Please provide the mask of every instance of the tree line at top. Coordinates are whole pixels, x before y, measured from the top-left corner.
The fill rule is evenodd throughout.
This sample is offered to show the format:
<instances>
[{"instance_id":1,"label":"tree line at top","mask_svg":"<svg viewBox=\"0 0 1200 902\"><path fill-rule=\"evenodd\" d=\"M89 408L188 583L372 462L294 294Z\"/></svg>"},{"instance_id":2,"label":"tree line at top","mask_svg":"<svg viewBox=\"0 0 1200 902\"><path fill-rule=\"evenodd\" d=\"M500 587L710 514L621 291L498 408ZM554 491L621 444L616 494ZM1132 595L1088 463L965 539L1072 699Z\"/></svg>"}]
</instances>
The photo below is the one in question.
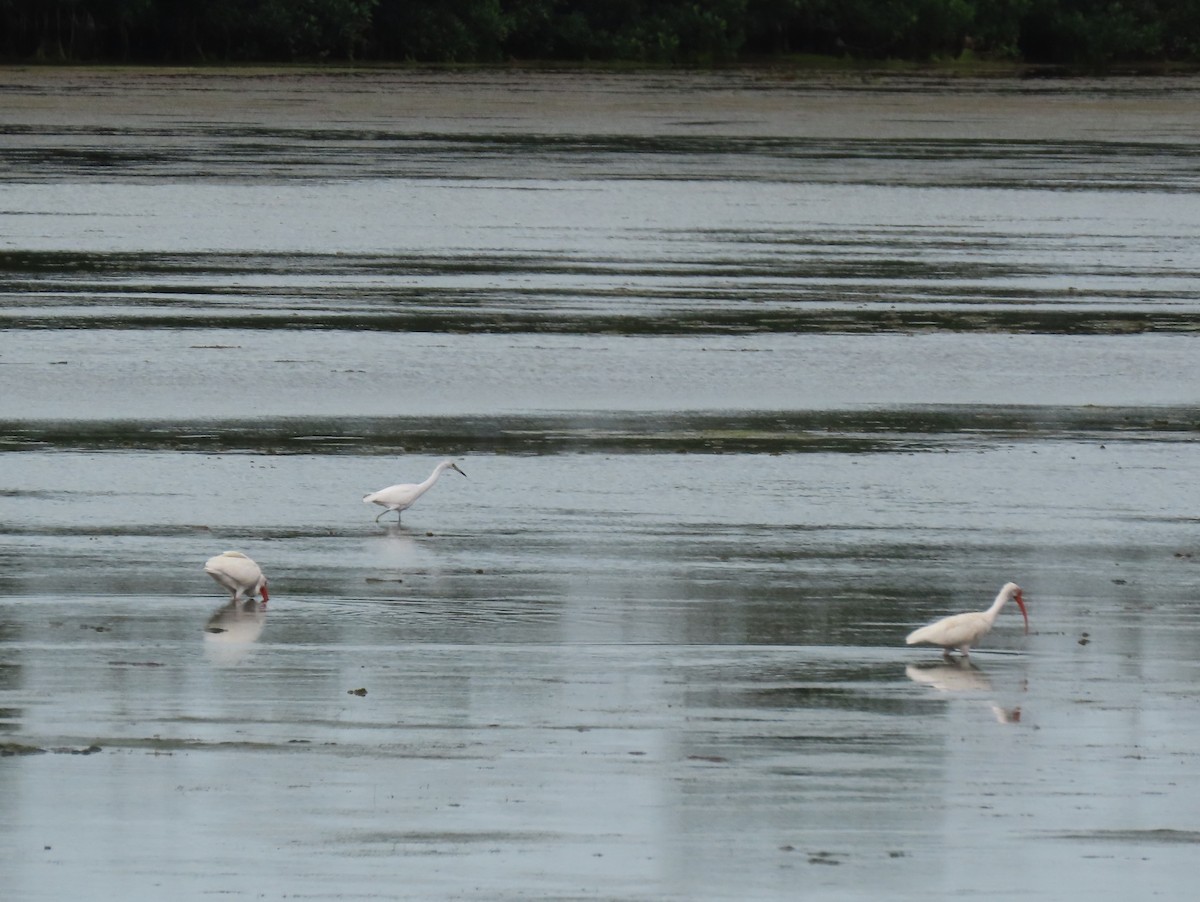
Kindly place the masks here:
<instances>
[{"instance_id":1,"label":"tree line at top","mask_svg":"<svg viewBox=\"0 0 1200 902\"><path fill-rule=\"evenodd\" d=\"M477 63L516 61L619 61L672 64L717 64L811 54L866 60L897 59L919 61L956 58L967 52L979 58L1096 66L1118 63L1200 62L1200 0L569 0L0 0L0 58L8 61L182 63L209 62L398 61Z\"/></svg>"}]
</instances>

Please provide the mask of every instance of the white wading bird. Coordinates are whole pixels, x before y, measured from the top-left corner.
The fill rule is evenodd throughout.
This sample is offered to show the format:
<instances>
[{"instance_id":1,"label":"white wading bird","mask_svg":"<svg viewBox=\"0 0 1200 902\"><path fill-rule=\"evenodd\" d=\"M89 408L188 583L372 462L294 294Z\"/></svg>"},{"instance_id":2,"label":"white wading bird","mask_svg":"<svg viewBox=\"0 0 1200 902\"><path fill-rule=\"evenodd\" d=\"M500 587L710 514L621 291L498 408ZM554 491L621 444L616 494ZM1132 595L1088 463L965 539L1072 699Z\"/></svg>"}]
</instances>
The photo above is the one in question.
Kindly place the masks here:
<instances>
[{"instance_id":1,"label":"white wading bird","mask_svg":"<svg viewBox=\"0 0 1200 902\"><path fill-rule=\"evenodd\" d=\"M452 469L465 477L465 473L452 460L445 460L438 464L428 478L420 483L397 484L363 496L363 502L377 504L386 508L375 519L377 523L384 514L393 511L397 512L399 521L402 511L406 510L420 497L431 488L445 470Z\"/></svg>"},{"instance_id":2,"label":"white wading bird","mask_svg":"<svg viewBox=\"0 0 1200 902\"><path fill-rule=\"evenodd\" d=\"M950 659L950 650L958 649L964 657L969 656L969 648L975 645L990 631L998 614L1009 600L1014 600L1020 609L1025 621L1025 632L1029 631L1029 621L1021 589L1016 583L1008 582L999 592L990 608L985 611L964 613L949 616L914 631L908 635L906 641L908 645L926 643L942 647L944 657Z\"/></svg>"},{"instance_id":3,"label":"white wading bird","mask_svg":"<svg viewBox=\"0 0 1200 902\"><path fill-rule=\"evenodd\" d=\"M243 553L235 551L228 551L211 558L205 563L204 570L219 584L230 591L234 602L260 594L263 602L269 601L268 582L257 564Z\"/></svg>"}]
</instances>

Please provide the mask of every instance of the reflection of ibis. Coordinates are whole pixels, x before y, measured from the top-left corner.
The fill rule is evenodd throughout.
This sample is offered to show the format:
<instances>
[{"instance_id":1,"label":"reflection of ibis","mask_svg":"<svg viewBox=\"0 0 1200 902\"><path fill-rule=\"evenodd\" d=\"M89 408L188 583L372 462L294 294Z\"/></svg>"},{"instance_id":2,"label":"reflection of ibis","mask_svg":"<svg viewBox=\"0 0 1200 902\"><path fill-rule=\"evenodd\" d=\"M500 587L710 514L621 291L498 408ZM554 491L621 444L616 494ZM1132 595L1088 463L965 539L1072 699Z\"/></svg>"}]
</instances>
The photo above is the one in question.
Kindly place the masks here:
<instances>
[{"instance_id":1,"label":"reflection of ibis","mask_svg":"<svg viewBox=\"0 0 1200 902\"><path fill-rule=\"evenodd\" d=\"M910 664L905 667L905 674L913 681L944 692L960 692L987 691L991 689L991 683L987 676L968 660L954 659L946 663L928 664Z\"/></svg>"},{"instance_id":2,"label":"reflection of ibis","mask_svg":"<svg viewBox=\"0 0 1200 902\"><path fill-rule=\"evenodd\" d=\"M243 602L232 600L216 610L205 625L204 642L207 654L214 663L230 665L240 663L248 654L263 632L266 618L266 602L250 599Z\"/></svg>"},{"instance_id":3,"label":"reflection of ibis","mask_svg":"<svg viewBox=\"0 0 1200 902\"><path fill-rule=\"evenodd\" d=\"M908 664L905 669L906 675L915 682L945 693L964 693L968 694L990 692L992 685L988 677L967 658L954 658L945 663L923 664ZM1006 708L993 701L988 701L988 706L998 723L1019 723L1021 718L1021 707Z\"/></svg>"},{"instance_id":4,"label":"reflection of ibis","mask_svg":"<svg viewBox=\"0 0 1200 902\"><path fill-rule=\"evenodd\" d=\"M421 483L398 484L364 495L363 502L377 504L386 508L376 518L376 523L386 513L394 511L398 514L398 522L402 512L408 508L420 497L433 486L444 471L450 469L466 476L452 460L444 460L438 464L428 478Z\"/></svg>"},{"instance_id":5,"label":"reflection of ibis","mask_svg":"<svg viewBox=\"0 0 1200 902\"><path fill-rule=\"evenodd\" d=\"M258 565L243 553L235 551L228 551L211 558L205 563L204 569L216 582L231 592L233 602L260 594L263 602L269 601L267 580Z\"/></svg>"},{"instance_id":6,"label":"reflection of ibis","mask_svg":"<svg viewBox=\"0 0 1200 902\"><path fill-rule=\"evenodd\" d=\"M970 647L974 646L990 631L998 614L1009 600L1015 600L1025 620L1025 629L1028 633L1028 617L1020 586L1009 581L1000 591L990 608L985 611L965 613L949 616L914 631L907 636L906 642L910 645L924 643L942 647L944 656L948 658L950 650L957 649L964 656L968 656Z\"/></svg>"}]
</instances>

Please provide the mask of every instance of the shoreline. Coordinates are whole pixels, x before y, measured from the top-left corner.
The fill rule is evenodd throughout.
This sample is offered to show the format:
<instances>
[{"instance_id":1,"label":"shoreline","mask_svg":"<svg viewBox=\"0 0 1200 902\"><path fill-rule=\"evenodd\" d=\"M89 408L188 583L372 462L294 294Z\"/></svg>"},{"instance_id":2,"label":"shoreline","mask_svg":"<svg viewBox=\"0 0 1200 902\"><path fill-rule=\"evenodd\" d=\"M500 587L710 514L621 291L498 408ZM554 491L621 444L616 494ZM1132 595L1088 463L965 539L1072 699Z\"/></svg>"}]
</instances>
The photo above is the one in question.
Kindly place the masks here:
<instances>
[{"instance_id":1,"label":"shoreline","mask_svg":"<svg viewBox=\"0 0 1200 902\"><path fill-rule=\"evenodd\" d=\"M624 60L562 60L516 59L487 62L379 61L301 61L179 62L175 63L104 60L86 61L0 60L0 72L11 70L139 72L144 71L189 73L258 74L274 72L293 74L302 72L337 73L408 71L463 72L602 72L606 74L658 74L667 73L778 72L797 76L842 74L859 76L868 74L926 76L933 74L983 78L1104 78L1200 76L1200 63L1173 61L1145 61L1096 66L971 58L925 60L844 58L804 55L783 57L753 57L721 63L671 64Z\"/></svg>"}]
</instances>

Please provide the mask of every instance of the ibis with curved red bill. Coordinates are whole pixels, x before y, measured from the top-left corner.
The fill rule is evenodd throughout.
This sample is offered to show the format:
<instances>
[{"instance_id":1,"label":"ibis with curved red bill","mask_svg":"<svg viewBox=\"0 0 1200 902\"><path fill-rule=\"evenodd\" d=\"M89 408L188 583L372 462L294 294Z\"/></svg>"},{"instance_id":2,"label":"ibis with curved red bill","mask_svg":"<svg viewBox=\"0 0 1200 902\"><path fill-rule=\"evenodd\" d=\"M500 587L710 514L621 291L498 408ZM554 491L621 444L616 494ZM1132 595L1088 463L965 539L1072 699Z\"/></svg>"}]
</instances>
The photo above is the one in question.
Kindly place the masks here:
<instances>
[{"instance_id":1,"label":"ibis with curved red bill","mask_svg":"<svg viewBox=\"0 0 1200 902\"><path fill-rule=\"evenodd\" d=\"M264 603L269 600L268 581L257 564L243 553L236 551L227 551L206 561L204 569L216 582L231 593L231 601L236 602L259 595Z\"/></svg>"},{"instance_id":2,"label":"ibis with curved red bill","mask_svg":"<svg viewBox=\"0 0 1200 902\"><path fill-rule=\"evenodd\" d=\"M1001 589L990 608L984 611L963 613L949 616L911 632L906 639L907 645L928 644L942 647L945 658L950 658L950 651L956 649L965 657L969 657L969 649L977 644L991 629L998 615L1008 601L1015 601L1024 618L1026 635L1029 631L1029 620L1021 588L1016 583L1008 582Z\"/></svg>"}]
</instances>

